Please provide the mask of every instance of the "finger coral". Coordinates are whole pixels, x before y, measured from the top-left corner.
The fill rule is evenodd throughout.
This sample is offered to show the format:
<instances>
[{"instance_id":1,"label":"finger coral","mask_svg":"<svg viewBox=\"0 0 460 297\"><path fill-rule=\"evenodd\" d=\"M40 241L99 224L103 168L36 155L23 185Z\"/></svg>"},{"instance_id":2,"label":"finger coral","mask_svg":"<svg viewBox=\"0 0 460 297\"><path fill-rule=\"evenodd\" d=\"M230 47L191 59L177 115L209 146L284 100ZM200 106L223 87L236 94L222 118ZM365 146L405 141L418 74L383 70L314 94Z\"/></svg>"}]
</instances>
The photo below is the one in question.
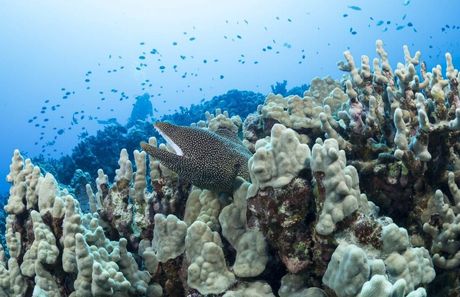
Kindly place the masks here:
<instances>
[{"instance_id":1,"label":"finger coral","mask_svg":"<svg viewBox=\"0 0 460 297\"><path fill-rule=\"evenodd\" d=\"M287 96L280 83L260 106L244 119L221 110L209 111L191 127L162 123L156 124L167 144L152 137L142 145L143 151L134 148L117 150L110 158L119 168L99 168L94 182L79 186L79 198L71 188L60 185L52 174L43 171L15 149L7 178L11 185L5 209L5 248L0 246L0 296L60 296L64 297L135 296L228 296L393 297L456 296L460 282L460 145L460 112L459 73L450 54L446 54L446 70L438 65L429 70L420 53L403 46L404 61L392 66L382 41L377 40L375 59L364 55L358 60L347 50L338 66L345 74L341 80L315 78L305 92ZM88 196L83 209L79 201L85 192Z\"/></svg>"}]
</instances>

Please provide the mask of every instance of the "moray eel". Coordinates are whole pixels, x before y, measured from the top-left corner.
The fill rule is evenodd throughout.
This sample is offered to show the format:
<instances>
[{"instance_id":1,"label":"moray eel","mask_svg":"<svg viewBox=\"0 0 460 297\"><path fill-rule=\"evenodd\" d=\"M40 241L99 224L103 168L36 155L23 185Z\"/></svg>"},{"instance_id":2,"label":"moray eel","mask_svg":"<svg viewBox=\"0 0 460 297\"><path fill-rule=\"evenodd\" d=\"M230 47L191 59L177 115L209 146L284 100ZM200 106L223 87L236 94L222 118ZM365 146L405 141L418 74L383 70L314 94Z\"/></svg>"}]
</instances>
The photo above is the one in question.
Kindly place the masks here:
<instances>
[{"instance_id":1,"label":"moray eel","mask_svg":"<svg viewBox=\"0 0 460 297\"><path fill-rule=\"evenodd\" d=\"M154 126L159 133L174 150L174 153L154 147L144 142L141 143L141 148L154 158L160 161L162 165L177 173L179 177L189 181L195 186L217 192L223 192L232 193L236 182L236 177L240 176L249 181L248 165L248 161L252 154L235 134L227 129L220 129L216 132L194 127L178 126L163 122L158 122Z\"/></svg>"}]
</instances>

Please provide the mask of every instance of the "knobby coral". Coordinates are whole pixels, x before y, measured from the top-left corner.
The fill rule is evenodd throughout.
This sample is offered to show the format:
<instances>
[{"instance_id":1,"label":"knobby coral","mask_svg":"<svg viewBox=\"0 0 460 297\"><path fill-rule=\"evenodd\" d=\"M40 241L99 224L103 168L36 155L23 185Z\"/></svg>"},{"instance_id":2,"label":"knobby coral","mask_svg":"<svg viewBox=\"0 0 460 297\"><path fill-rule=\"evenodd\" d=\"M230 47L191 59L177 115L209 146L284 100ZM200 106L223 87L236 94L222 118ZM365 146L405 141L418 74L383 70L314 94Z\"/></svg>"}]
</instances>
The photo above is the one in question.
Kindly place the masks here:
<instances>
[{"instance_id":1,"label":"knobby coral","mask_svg":"<svg viewBox=\"0 0 460 297\"><path fill-rule=\"evenodd\" d=\"M347 73L341 82L328 78L314 80L303 96L268 95L265 102L242 123L241 119L219 111L190 127L157 124L169 143L158 145L154 137L144 147L151 155L134 150L134 165L127 150L121 150L118 169L112 184L103 170L99 169L95 192L90 184L86 186L90 212L83 213L77 200L65 189L59 187L51 174L42 175L38 167L15 150L7 179L12 184L6 210L6 240L8 255L0 250L0 296L201 296L211 294L223 296L309 296L323 297L418 296L457 296L460 279L460 196L458 186L460 174L459 143L460 129L459 72L454 68L450 54L446 54L447 68L443 78L441 65L428 71L418 52L413 55L404 47L405 62L392 69L382 42L376 41L377 59L362 56L360 68L349 51L338 67ZM243 143L236 137L242 126Z\"/></svg>"}]
</instances>

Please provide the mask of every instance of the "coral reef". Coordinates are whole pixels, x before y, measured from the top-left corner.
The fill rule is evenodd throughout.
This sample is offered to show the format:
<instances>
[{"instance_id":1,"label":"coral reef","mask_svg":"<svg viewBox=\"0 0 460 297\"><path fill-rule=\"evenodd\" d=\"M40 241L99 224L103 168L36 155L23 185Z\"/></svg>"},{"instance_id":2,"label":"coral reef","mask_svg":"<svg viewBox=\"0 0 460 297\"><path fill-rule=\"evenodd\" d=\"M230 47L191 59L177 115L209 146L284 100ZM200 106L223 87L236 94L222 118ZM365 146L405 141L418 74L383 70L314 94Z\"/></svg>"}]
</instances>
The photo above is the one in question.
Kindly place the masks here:
<instances>
[{"instance_id":1,"label":"coral reef","mask_svg":"<svg viewBox=\"0 0 460 297\"><path fill-rule=\"evenodd\" d=\"M89 174L93 182L97 176L97 170L101 168L110 177L114 176L117 165L113 155L118 154L121 149L125 148L130 152L138 148L139 143L151 136L161 139L160 134L150 125L155 119L149 118L151 106L149 94L145 94L137 97L127 124L123 125L114 120L110 122L94 135L81 135L81 140L70 154L57 159L50 158L46 159L43 155L32 158L33 162L45 172L51 172L62 185L70 185L75 175L81 175L75 171L79 169L85 174ZM249 91L230 90L225 94L213 98L197 105L193 105L189 108L183 108L179 111L172 114L163 115L159 120L170 122L177 125L189 125L202 121L204 113L218 109L226 111L244 118L256 109L257 105L263 103L264 98L262 94Z\"/></svg>"},{"instance_id":2,"label":"coral reef","mask_svg":"<svg viewBox=\"0 0 460 297\"><path fill-rule=\"evenodd\" d=\"M308 90L309 89L309 85L305 84L293 88L289 90L287 90L287 80L283 80L283 82L277 82L273 85L271 85L271 87L272 93L281 95L285 97L292 95L294 95L303 96L304 92Z\"/></svg>"},{"instance_id":3,"label":"coral reef","mask_svg":"<svg viewBox=\"0 0 460 297\"><path fill-rule=\"evenodd\" d=\"M0 296L222 296L407 297L438 296L457 297L460 291L460 185L459 139L460 107L458 83L460 75L453 65L451 55L447 54L445 76L439 65L428 71L419 52L412 55L407 46L403 48L405 61L392 69L382 41L376 41L377 58L362 57L359 67L349 51L344 52L345 60L337 65L346 73L341 81L315 78L303 95L268 95L263 103L242 122L241 118L219 110L205 113L206 120L196 121L191 127L157 124L167 143L158 145L157 138L151 137L143 147L150 155L133 147L113 148L111 175L101 165L95 180L84 185L89 212L84 215L75 192L59 184L51 173L42 174L39 168L15 150L7 179L11 184L8 201L4 207L6 214L5 232L7 252L0 250ZM81 196L86 174L83 167L73 180ZM242 150L247 164L235 162L233 156Z\"/></svg>"},{"instance_id":4,"label":"coral reef","mask_svg":"<svg viewBox=\"0 0 460 297\"><path fill-rule=\"evenodd\" d=\"M258 140L255 146L255 152L249 161L249 170L252 183L250 187L251 194L258 190L258 188L262 189L267 187L278 188L285 186L305 167L310 157L310 148L305 144L301 144L296 136L295 132L291 129L287 129L282 124L275 124L272 128L270 137Z\"/></svg>"},{"instance_id":5,"label":"coral reef","mask_svg":"<svg viewBox=\"0 0 460 297\"><path fill-rule=\"evenodd\" d=\"M224 110L233 115L238 115L242 118L246 118L247 115L255 110L259 104L262 104L265 98L263 94L250 91L231 90L222 95L216 96L209 100L203 102L197 105L192 105L188 108L182 108L179 112L169 115L162 116L159 121L167 121L178 125L187 126L202 120L204 112L211 112L217 109Z\"/></svg>"},{"instance_id":6,"label":"coral reef","mask_svg":"<svg viewBox=\"0 0 460 297\"><path fill-rule=\"evenodd\" d=\"M128 127L115 122L105 126L103 130L98 131L95 135L83 137L79 143L72 149L71 155L64 156L59 159L46 159L42 156L33 159L34 164L40 167L43 172L51 172L61 184L70 185L75 175L76 170L80 169L85 174L90 174L92 182L97 176L97 170L102 169L111 177L115 177L115 171L118 165L116 158L112 157L117 154L124 148L131 152L140 147L138 143L152 135L158 137L159 135L149 122L136 121L134 125L128 128Z\"/></svg>"},{"instance_id":7,"label":"coral reef","mask_svg":"<svg viewBox=\"0 0 460 297\"><path fill-rule=\"evenodd\" d=\"M439 271L439 279L449 278L453 284L459 281L454 271L458 264L458 216L455 179L458 175L457 113L459 96L458 87L458 72L453 66L450 54L446 54L446 79L442 77L440 65L427 72L425 64L419 62L420 52L412 56L404 46L405 64L399 63L393 73L381 41L376 42L378 58L373 59L373 72L368 57L362 56L360 69L356 64L350 52L344 52L345 62L339 63L339 68L351 74L339 82L316 79L303 97L270 95L256 113L249 115L244 124L245 145L256 155L258 148L256 142L268 136L272 127L278 123L297 131L300 142L309 144L312 149L310 160L312 181L301 187L307 192L294 207L287 208L279 189L260 189L255 198L249 198L249 208L256 218L255 224L265 231L269 244L279 252L286 241L290 247L301 242L311 254L295 258L306 267L310 267L309 274L324 275L325 271L315 253L323 253L321 259L332 256L329 250L344 240L349 244L357 244L355 256L364 261L369 250L373 250L370 257L374 260L378 253L388 270L383 281L380 277L362 276L360 284L348 293L341 286L335 288L342 294L368 296L369 286L378 284L388 292L397 281L395 275L404 276L405 284L396 288L401 296L421 294L422 288L410 293L417 285L399 267L410 264L411 258L430 267L427 249L432 252L434 265L448 270ZM389 246L399 246L395 238L388 245L383 238L389 225L392 230L403 230L410 235L410 241L417 246L407 251L401 247L398 255L387 255ZM291 241L280 235L292 225L286 225L282 213L291 209L289 219L298 216L304 220L299 231L290 230L289 235L298 234ZM376 203L382 215L390 216L401 228L377 218ZM431 282L434 277L434 269L418 268L429 275L428 279L416 283ZM438 296L457 296L454 285ZM439 283L435 280L428 290L433 296ZM437 188L450 189L447 198L439 191L434 194ZM290 272L299 273L295 266L284 262ZM289 194L297 193L293 184L286 187ZM290 204L297 201L292 195L288 200ZM343 278L344 273L337 273L337 280ZM336 286L326 278L331 287ZM364 281L371 281L364 287ZM312 281L308 285L318 285ZM447 200L453 201L452 207ZM419 75L416 69L420 65ZM292 256L292 251L286 253Z\"/></svg>"}]
</instances>

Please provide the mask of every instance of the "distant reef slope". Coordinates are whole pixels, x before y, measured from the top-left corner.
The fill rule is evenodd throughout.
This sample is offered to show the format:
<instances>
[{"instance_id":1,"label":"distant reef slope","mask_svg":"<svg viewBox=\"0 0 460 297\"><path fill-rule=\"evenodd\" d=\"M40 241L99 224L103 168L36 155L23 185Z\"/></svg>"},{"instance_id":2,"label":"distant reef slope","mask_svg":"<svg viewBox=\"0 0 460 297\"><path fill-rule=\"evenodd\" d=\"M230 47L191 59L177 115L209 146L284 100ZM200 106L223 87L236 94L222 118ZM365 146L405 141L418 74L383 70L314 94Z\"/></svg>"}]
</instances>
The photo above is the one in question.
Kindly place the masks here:
<instances>
[{"instance_id":1,"label":"distant reef slope","mask_svg":"<svg viewBox=\"0 0 460 297\"><path fill-rule=\"evenodd\" d=\"M52 173L59 183L72 186L69 191L76 195L85 195L84 190L81 186L87 183L93 183L98 169L102 169L109 177L113 177L118 166L116 155L125 147L129 152L139 148L139 143L153 136L162 139L151 124L156 121L165 121L180 125L189 125L205 119L204 115L206 111L213 112L217 109L228 112L232 115L239 116L244 120L248 114L257 110L257 106L264 103L265 95L256 92L233 89L222 95L216 96L199 104L192 104L189 108L181 107L175 113L164 115L158 119L151 117L151 106L148 93L137 97L130 117L126 125L119 124L115 119L108 120L105 126L94 135L81 135L81 140L72 150L71 155L66 155L58 159L46 158L42 155L32 158L34 163L40 167L42 171ZM301 95L309 88L307 84L287 90L287 82L283 81L271 86L272 92L285 96L294 94ZM147 112L139 112L147 109Z\"/></svg>"}]
</instances>

